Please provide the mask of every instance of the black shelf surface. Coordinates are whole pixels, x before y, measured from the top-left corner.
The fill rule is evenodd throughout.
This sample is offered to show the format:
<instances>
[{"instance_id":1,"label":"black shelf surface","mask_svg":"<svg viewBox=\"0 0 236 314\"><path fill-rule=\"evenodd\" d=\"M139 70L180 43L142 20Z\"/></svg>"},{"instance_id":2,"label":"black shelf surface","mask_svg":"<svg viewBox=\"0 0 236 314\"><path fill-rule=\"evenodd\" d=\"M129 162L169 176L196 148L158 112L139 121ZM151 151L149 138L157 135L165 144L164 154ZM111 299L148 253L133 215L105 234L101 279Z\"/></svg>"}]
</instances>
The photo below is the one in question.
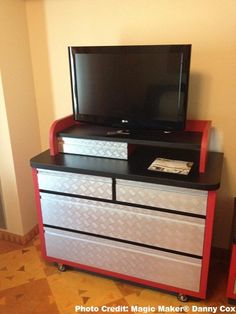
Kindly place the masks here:
<instances>
[{"instance_id":1,"label":"black shelf surface","mask_svg":"<svg viewBox=\"0 0 236 314\"><path fill-rule=\"evenodd\" d=\"M99 140L125 142L130 144L134 144L163 147L173 147L181 149L200 149L202 133L200 132L195 132L179 131L167 132L155 130L131 130L129 134L120 134L108 135L107 132L115 132L120 129L114 128L88 124L80 123L82 124L75 125L60 132L58 134L59 137L63 137L78 138Z\"/></svg>"},{"instance_id":2,"label":"black shelf surface","mask_svg":"<svg viewBox=\"0 0 236 314\"><path fill-rule=\"evenodd\" d=\"M55 156L50 156L49 150L46 151L38 155L31 159L31 167L36 168L45 169L77 173L103 176L122 179L140 181L152 183L204 190L215 190L219 188L220 184L222 163L223 163L223 153L213 152L208 152L208 160L206 170L204 173L198 173L198 158L199 152L179 149L175 150L174 155L171 149L144 146L141 146L130 156L128 161L124 160L85 156L59 153ZM188 159L187 161L194 161L195 165L191 170L191 172L187 175L174 174L151 171L147 169L154 160L155 158L162 157L181 160L186 160L186 155Z\"/></svg>"}]
</instances>

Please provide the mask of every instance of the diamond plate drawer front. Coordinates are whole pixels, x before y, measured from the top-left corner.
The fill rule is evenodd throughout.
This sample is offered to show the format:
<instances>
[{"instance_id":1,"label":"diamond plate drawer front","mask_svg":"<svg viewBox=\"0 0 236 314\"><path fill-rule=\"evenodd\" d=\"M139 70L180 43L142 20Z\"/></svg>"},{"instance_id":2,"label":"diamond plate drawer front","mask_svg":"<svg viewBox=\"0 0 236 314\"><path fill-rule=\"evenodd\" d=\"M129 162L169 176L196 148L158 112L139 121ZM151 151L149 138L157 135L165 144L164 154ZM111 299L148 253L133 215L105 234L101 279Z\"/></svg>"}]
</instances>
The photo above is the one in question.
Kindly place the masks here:
<instances>
[{"instance_id":1,"label":"diamond plate drawer front","mask_svg":"<svg viewBox=\"0 0 236 314\"><path fill-rule=\"evenodd\" d=\"M38 176L39 188L45 190L67 193L100 198L107 199L112 199L112 179L104 177L78 174L59 171L43 170L39 169L38 172Z\"/></svg>"},{"instance_id":2,"label":"diamond plate drawer front","mask_svg":"<svg viewBox=\"0 0 236 314\"><path fill-rule=\"evenodd\" d=\"M105 141L85 139L78 139L72 138L62 137L58 139L58 143L59 151L65 153L84 155L110 158L121 159L128 160L128 143L119 142Z\"/></svg>"},{"instance_id":3,"label":"diamond plate drawer front","mask_svg":"<svg viewBox=\"0 0 236 314\"><path fill-rule=\"evenodd\" d=\"M45 193L41 193L41 204L44 224L82 231L140 243L146 244L201 256L203 247L205 220L200 218L189 217L139 208L108 203L49 194Z\"/></svg>"},{"instance_id":4,"label":"diamond plate drawer front","mask_svg":"<svg viewBox=\"0 0 236 314\"><path fill-rule=\"evenodd\" d=\"M199 291L200 278L201 272L201 260L184 256L159 251L155 250L98 238L49 228L45 228L46 250L48 256L85 265L99 268L105 270L123 274L138 278L185 289L193 291Z\"/></svg>"},{"instance_id":5,"label":"diamond plate drawer front","mask_svg":"<svg viewBox=\"0 0 236 314\"><path fill-rule=\"evenodd\" d=\"M148 183L123 180L118 179L116 186L116 197L118 201L138 204L151 206L173 210L198 214L205 215L206 213L208 191L204 191L191 189L175 187L160 185Z\"/></svg>"}]
</instances>

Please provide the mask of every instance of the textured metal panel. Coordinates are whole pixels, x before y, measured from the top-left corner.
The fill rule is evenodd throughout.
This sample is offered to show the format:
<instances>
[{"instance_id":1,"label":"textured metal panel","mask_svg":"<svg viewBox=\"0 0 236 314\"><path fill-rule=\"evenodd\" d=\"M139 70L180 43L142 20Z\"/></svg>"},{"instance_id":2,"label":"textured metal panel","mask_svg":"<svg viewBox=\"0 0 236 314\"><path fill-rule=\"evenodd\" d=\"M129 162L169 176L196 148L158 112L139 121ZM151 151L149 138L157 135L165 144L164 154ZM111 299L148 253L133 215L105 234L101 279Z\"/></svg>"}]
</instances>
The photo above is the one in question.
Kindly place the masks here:
<instances>
[{"instance_id":1,"label":"textured metal panel","mask_svg":"<svg viewBox=\"0 0 236 314\"><path fill-rule=\"evenodd\" d=\"M105 141L85 139L79 139L63 137L58 139L59 151L65 153L93 156L119 159L123 159L128 160L128 143L119 142Z\"/></svg>"},{"instance_id":2,"label":"textured metal panel","mask_svg":"<svg viewBox=\"0 0 236 314\"><path fill-rule=\"evenodd\" d=\"M192 291L199 291L199 287L201 270L201 261L197 259L187 257L135 246L97 238L63 231L46 228L45 234L47 255L51 257L68 260L77 263L99 268L106 270L124 274L138 278L180 288L188 289Z\"/></svg>"},{"instance_id":3,"label":"textured metal panel","mask_svg":"<svg viewBox=\"0 0 236 314\"><path fill-rule=\"evenodd\" d=\"M59 192L81 195L100 198L107 199L112 199L112 179L104 177L78 174L63 172L59 171L43 170L39 169L38 172L38 176L39 188L41 189Z\"/></svg>"},{"instance_id":4,"label":"textured metal panel","mask_svg":"<svg viewBox=\"0 0 236 314\"><path fill-rule=\"evenodd\" d=\"M78 199L62 196L41 193L41 200L43 219L43 223L56 226L117 238L174 250L198 255L202 255L203 244L204 236L205 220L203 219L159 212L146 209L94 201L82 199Z\"/></svg>"},{"instance_id":5,"label":"textured metal panel","mask_svg":"<svg viewBox=\"0 0 236 314\"><path fill-rule=\"evenodd\" d=\"M151 206L173 210L186 212L205 215L206 213L207 199L208 191L203 191L191 189L174 187L153 184L141 182L122 180L117 180L116 191L116 196L118 201L138 204Z\"/></svg>"}]
</instances>

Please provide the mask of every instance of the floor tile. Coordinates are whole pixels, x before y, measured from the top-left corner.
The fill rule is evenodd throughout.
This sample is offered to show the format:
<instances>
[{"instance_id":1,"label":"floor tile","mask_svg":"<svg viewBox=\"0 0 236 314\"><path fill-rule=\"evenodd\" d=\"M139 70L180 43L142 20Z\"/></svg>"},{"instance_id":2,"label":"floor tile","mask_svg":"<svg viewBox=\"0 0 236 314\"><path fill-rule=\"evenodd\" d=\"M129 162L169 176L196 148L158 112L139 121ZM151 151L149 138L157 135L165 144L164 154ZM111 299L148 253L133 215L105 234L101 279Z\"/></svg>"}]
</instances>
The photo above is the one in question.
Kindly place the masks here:
<instances>
[{"instance_id":1,"label":"floor tile","mask_svg":"<svg viewBox=\"0 0 236 314\"><path fill-rule=\"evenodd\" d=\"M23 285L20 285L16 287L0 291L0 313L3 314L50 314L56 314L60 313L57 308L56 303L48 284L46 278L33 281Z\"/></svg>"},{"instance_id":2,"label":"floor tile","mask_svg":"<svg viewBox=\"0 0 236 314\"><path fill-rule=\"evenodd\" d=\"M13 287L30 282L30 281L45 277L45 273L43 269L43 265L39 258L35 246L30 246L32 247L22 248L18 250L14 250L0 255L0 290L7 289Z\"/></svg>"}]
</instances>

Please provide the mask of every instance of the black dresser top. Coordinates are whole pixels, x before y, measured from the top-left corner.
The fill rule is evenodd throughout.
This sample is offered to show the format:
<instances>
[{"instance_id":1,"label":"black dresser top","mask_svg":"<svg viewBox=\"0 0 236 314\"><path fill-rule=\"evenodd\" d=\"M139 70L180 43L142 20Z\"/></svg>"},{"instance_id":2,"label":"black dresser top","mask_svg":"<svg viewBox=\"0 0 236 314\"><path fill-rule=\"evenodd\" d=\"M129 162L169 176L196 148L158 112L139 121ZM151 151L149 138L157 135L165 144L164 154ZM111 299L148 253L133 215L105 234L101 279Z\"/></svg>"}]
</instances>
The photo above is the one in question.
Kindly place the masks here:
<instances>
[{"instance_id":1,"label":"black dresser top","mask_svg":"<svg viewBox=\"0 0 236 314\"><path fill-rule=\"evenodd\" d=\"M193 167L188 175L174 174L152 171L147 169L149 166L156 158L164 156L169 159L173 151L168 154L168 150L159 148L143 146L141 148L136 150L129 158L129 160L123 160L103 158L60 153L55 156L50 156L49 150L46 151L32 158L30 162L33 168L47 169L52 170L103 176L122 179L140 181L173 186L203 190L214 190L218 189L220 185L222 165L223 163L223 153L213 152L209 152L206 170L204 173L198 173L197 165ZM188 161L196 159L198 153L190 151L176 150L177 154L171 159L186 160L186 156L188 157Z\"/></svg>"}]
</instances>

